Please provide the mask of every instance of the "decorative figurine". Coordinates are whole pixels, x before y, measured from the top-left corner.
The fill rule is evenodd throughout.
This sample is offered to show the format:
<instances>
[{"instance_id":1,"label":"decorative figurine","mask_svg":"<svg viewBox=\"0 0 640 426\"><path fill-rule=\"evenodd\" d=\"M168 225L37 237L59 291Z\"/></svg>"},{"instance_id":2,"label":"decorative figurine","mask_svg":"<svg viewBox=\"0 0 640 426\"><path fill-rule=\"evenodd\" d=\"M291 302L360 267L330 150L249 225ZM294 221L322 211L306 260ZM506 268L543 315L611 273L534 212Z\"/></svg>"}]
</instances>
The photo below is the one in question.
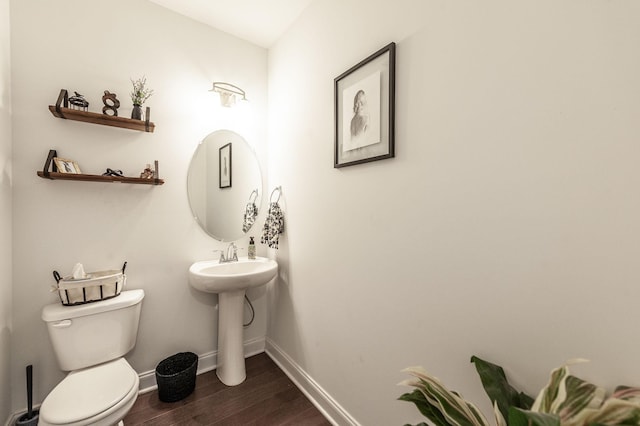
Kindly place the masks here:
<instances>
[{"instance_id":1,"label":"decorative figurine","mask_svg":"<svg viewBox=\"0 0 640 426\"><path fill-rule=\"evenodd\" d=\"M145 169L144 170L140 175L140 178L149 179L153 179L154 177L154 172L150 164L147 164Z\"/></svg>"},{"instance_id":2,"label":"decorative figurine","mask_svg":"<svg viewBox=\"0 0 640 426\"><path fill-rule=\"evenodd\" d=\"M106 90L105 90L103 95L102 100L105 106L102 109L103 114L111 116L118 116L117 110L120 106L120 101L117 99L117 95Z\"/></svg>"},{"instance_id":3,"label":"decorative figurine","mask_svg":"<svg viewBox=\"0 0 640 426\"><path fill-rule=\"evenodd\" d=\"M115 169L107 168L105 173L102 174L102 176L107 176L124 177L123 172L120 170Z\"/></svg>"},{"instance_id":4,"label":"decorative figurine","mask_svg":"<svg viewBox=\"0 0 640 426\"><path fill-rule=\"evenodd\" d=\"M133 89L130 95L131 95L132 102L134 107L133 108L131 118L133 119L142 120L142 106L145 101L152 95L154 91L145 87L146 85L146 78L144 75L143 77L135 81L131 79Z\"/></svg>"},{"instance_id":5,"label":"decorative figurine","mask_svg":"<svg viewBox=\"0 0 640 426\"><path fill-rule=\"evenodd\" d=\"M68 99L71 106L71 109L75 109L85 111L89 110L88 109L89 103L84 97L84 96L74 91L75 95L76 96L72 96Z\"/></svg>"}]
</instances>

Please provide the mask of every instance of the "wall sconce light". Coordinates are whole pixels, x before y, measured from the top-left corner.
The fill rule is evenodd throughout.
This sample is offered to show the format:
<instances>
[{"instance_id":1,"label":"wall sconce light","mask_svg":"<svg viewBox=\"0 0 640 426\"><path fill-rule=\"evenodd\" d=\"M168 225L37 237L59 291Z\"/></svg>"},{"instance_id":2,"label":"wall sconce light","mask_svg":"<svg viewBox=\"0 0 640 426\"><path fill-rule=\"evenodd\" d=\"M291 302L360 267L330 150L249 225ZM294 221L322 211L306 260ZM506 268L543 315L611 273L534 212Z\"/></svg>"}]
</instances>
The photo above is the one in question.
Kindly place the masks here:
<instances>
[{"instance_id":1,"label":"wall sconce light","mask_svg":"<svg viewBox=\"0 0 640 426\"><path fill-rule=\"evenodd\" d=\"M209 90L211 91L219 93L221 105L225 107L231 107L236 104L236 96L241 96L240 101L248 101L246 97L245 91L234 85L228 83L220 82L213 82L213 87Z\"/></svg>"}]
</instances>

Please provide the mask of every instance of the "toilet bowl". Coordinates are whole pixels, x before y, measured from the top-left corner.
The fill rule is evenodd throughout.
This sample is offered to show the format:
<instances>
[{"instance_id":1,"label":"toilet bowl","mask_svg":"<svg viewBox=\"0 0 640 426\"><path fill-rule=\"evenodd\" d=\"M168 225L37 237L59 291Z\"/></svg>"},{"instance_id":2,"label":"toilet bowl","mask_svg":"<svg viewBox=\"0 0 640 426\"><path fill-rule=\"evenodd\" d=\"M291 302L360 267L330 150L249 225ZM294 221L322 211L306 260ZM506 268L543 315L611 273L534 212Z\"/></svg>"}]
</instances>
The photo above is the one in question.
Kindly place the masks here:
<instances>
[{"instance_id":1,"label":"toilet bowl","mask_svg":"<svg viewBox=\"0 0 640 426\"><path fill-rule=\"evenodd\" d=\"M48 305L43 309L42 318L46 323L57 360L62 370L70 372L47 396L40 407L39 416L39 426L82 426L86 425L109 426L120 424L137 399L139 387L139 376L123 357L135 346L142 300L145 293L141 290L129 290L112 299L76 306Z\"/></svg>"}]
</instances>

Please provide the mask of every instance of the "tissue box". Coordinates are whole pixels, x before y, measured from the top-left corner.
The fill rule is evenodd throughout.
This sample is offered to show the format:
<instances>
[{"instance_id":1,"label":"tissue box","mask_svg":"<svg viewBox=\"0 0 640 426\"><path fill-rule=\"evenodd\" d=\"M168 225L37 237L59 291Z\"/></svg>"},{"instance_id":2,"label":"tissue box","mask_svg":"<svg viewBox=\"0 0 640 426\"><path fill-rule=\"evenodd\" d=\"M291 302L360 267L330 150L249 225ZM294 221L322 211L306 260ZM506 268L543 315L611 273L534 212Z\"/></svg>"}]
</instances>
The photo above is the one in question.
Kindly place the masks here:
<instances>
[{"instance_id":1,"label":"tissue box","mask_svg":"<svg viewBox=\"0 0 640 426\"><path fill-rule=\"evenodd\" d=\"M63 305L75 305L109 299L119 295L126 283L126 275L120 270L109 270L88 273L86 278L79 279L75 279L71 276L61 278L54 270L54 277L56 277L57 285L56 289Z\"/></svg>"}]
</instances>

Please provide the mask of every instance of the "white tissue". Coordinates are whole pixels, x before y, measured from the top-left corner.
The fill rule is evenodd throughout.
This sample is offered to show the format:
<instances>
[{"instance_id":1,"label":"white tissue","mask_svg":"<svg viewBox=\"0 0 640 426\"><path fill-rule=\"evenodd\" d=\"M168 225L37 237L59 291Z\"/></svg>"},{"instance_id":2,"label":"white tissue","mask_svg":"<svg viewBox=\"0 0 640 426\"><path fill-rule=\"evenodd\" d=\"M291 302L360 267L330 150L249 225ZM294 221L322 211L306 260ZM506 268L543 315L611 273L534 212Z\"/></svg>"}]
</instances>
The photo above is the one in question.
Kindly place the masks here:
<instances>
[{"instance_id":1,"label":"white tissue","mask_svg":"<svg viewBox=\"0 0 640 426\"><path fill-rule=\"evenodd\" d=\"M80 263L78 263L73 267L72 274L73 279L83 279L87 277L86 273L85 273L83 265Z\"/></svg>"}]
</instances>

